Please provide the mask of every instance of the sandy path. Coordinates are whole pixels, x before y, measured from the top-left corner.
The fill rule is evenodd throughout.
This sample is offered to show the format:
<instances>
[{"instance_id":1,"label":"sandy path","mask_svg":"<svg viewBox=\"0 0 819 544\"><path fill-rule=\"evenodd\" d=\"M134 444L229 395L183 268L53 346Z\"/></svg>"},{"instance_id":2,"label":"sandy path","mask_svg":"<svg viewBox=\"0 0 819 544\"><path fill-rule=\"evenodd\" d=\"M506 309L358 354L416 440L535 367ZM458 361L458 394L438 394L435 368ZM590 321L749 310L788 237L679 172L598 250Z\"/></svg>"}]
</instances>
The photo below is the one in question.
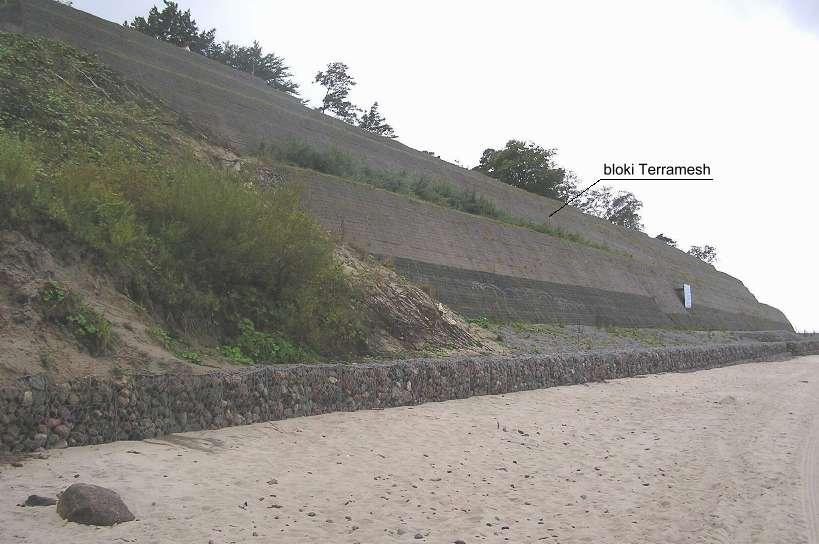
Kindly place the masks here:
<instances>
[{"instance_id":1,"label":"sandy path","mask_svg":"<svg viewBox=\"0 0 819 544\"><path fill-rule=\"evenodd\" d=\"M262 542L489 542L634 543L638 542L817 543L819 500L819 356L782 362L749 364L685 374L672 374L379 411L336 414L181 435L145 442L127 442L57 451L47 460L32 460L20 468L0 467L0 542L163 542L193 543ZM52 508L16 508L29 493L53 494L76 481L92 482L119 490L139 520L112 528L92 528L63 522Z\"/></svg>"}]
</instances>

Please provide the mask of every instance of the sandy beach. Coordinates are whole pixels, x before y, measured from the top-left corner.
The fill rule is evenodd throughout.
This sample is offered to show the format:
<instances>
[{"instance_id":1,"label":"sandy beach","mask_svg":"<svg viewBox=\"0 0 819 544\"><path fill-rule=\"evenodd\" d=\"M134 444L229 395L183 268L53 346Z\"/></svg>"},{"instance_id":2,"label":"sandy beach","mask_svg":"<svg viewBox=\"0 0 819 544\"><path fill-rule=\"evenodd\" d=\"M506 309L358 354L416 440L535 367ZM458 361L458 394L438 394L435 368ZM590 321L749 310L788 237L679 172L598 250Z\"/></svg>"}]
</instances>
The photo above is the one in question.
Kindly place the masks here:
<instances>
[{"instance_id":1,"label":"sandy beach","mask_svg":"<svg viewBox=\"0 0 819 544\"><path fill-rule=\"evenodd\" d=\"M47 460L26 460L22 467L0 466L0 543L130 542L137 543L344 542L452 542L643 543L712 542L819 543L819 356L781 362L755 363L682 374L669 374L384 410L334 414L170 436L160 439L51 451ZM62 521L54 507L24 508L15 506L31 494L54 496L75 481L102 485L118 491L138 519L112 528L95 528Z\"/></svg>"}]
</instances>

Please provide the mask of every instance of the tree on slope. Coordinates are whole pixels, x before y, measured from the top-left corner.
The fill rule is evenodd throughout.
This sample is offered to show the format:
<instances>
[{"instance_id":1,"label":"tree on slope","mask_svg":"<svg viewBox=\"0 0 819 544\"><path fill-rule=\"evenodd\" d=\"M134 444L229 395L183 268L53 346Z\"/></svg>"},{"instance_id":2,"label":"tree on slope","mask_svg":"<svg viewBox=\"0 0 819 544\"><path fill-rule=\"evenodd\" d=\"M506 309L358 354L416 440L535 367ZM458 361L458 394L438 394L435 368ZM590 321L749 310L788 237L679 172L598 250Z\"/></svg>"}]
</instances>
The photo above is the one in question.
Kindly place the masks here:
<instances>
[{"instance_id":1,"label":"tree on slope","mask_svg":"<svg viewBox=\"0 0 819 544\"><path fill-rule=\"evenodd\" d=\"M620 191L613 196L608 206L604 218L615 225L634 230L642 231L643 229L639 212L643 204L633 193L626 191Z\"/></svg>"},{"instance_id":2,"label":"tree on slope","mask_svg":"<svg viewBox=\"0 0 819 544\"><path fill-rule=\"evenodd\" d=\"M324 87L326 91L321 104L317 109L323 113L331 113L340 119L354 125L358 119L359 108L352 104L348 98L352 87L356 85L355 79L348 74L349 67L345 64L340 62L334 62L327 65L326 70L318 72L314 81Z\"/></svg>"},{"instance_id":3,"label":"tree on slope","mask_svg":"<svg viewBox=\"0 0 819 544\"><path fill-rule=\"evenodd\" d=\"M226 41L220 44L215 42L215 29L199 32L197 22L192 18L190 10L182 12L176 3L168 0L163 0L165 7L160 11L155 5L149 12L147 17L136 17L130 24L126 21L125 26L181 47L189 47L191 51L196 52L262 79L271 87L298 96L298 85L292 79L292 75L284 59L273 54L263 54L261 45L255 40L251 46L239 46Z\"/></svg>"},{"instance_id":4,"label":"tree on slope","mask_svg":"<svg viewBox=\"0 0 819 544\"><path fill-rule=\"evenodd\" d=\"M570 196L574 185L566 170L557 166L554 160L556 149L547 149L530 142L526 142L518 140L509 140L504 148L499 150L488 148L483 153L479 164L474 169L508 184L545 197L563 200Z\"/></svg>"},{"instance_id":5,"label":"tree on slope","mask_svg":"<svg viewBox=\"0 0 819 544\"><path fill-rule=\"evenodd\" d=\"M547 149L533 143L510 139L502 150L486 149L481 157L479 165L474 169L514 186L539 195L567 202L585 213L599 217L619 226L635 230L643 230L639 212L644 204L632 193L625 191L614 192L610 187L604 186L584 192L578 186L578 182L574 173L558 166L555 161L556 149Z\"/></svg>"},{"instance_id":6,"label":"tree on slope","mask_svg":"<svg viewBox=\"0 0 819 544\"><path fill-rule=\"evenodd\" d=\"M615 193L610 186L602 186L598 189L593 189L584 193L571 201L571 205L588 214L607 220L613 224L634 230L643 231L640 213L643 204L633 193L626 191L619 191ZM580 193L579 189L574 189L574 193Z\"/></svg>"},{"instance_id":7,"label":"tree on slope","mask_svg":"<svg viewBox=\"0 0 819 544\"><path fill-rule=\"evenodd\" d=\"M702 246L691 246L687 253L702 260L707 263L712 264L717 260L717 251L715 247L707 244Z\"/></svg>"},{"instance_id":8,"label":"tree on slope","mask_svg":"<svg viewBox=\"0 0 819 544\"><path fill-rule=\"evenodd\" d=\"M189 47L191 51L204 54L207 49L212 46L215 36L215 29L199 32L198 25L191 15L190 9L182 12L177 3L167 0L163 0L164 6L161 12L156 6L151 8L147 18L137 17L130 23L126 22L125 26L181 47Z\"/></svg>"},{"instance_id":9,"label":"tree on slope","mask_svg":"<svg viewBox=\"0 0 819 544\"><path fill-rule=\"evenodd\" d=\"M662 233L654 237L657 239L663 242L672 247L677 247L677 241L671 238L666 236Z\"/></svg>"},{"instance_id":10,"label":"tree on slope","mask_svg":"<svg viewBox=\"0 0 819 544\"><path fill-rule=\"evenodd\" d=\"M363 114L360 119L358 126L363 129L376 134L390 138L395 138L397 137L392 126L387 123L385 118L380 113L378 110L378 102L374 102L369 111Z\"/></svg>"},{"instance_id":11,"label":"tree on slope","mask_svg":"<svg viewBox=\"0 0 819 544\"><path fill-rule=\"evenodd\" d=\"M219 61L235 69L249 73L263 80L270 86L278 90L298 96L298 84L293 81L290 69L285 63L284 59L272 53L264 54L261 46L257 40L250 46L239 46L226 41L221 44L212 44L205 52L205 56Z\"/></svg>"}]
</instances>

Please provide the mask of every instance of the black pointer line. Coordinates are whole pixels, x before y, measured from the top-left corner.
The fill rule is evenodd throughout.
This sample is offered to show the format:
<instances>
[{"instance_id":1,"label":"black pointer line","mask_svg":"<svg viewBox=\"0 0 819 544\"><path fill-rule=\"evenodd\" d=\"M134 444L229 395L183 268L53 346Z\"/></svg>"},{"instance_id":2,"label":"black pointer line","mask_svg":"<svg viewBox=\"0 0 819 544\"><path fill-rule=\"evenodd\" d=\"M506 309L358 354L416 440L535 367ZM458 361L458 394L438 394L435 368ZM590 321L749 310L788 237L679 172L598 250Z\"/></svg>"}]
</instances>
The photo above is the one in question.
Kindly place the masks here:
<instances>
[{"instance_id":1,"label":"black pointer line","mask_svg":"<svg viewBox=\"0 0 819 544\"><path fill-rule=\"evenodd\" d=\"M715 178L601 178L569 200L548 216L551 217L560 211L583 194L602 181L713 181Z\"/></svg>"}]
</instances>

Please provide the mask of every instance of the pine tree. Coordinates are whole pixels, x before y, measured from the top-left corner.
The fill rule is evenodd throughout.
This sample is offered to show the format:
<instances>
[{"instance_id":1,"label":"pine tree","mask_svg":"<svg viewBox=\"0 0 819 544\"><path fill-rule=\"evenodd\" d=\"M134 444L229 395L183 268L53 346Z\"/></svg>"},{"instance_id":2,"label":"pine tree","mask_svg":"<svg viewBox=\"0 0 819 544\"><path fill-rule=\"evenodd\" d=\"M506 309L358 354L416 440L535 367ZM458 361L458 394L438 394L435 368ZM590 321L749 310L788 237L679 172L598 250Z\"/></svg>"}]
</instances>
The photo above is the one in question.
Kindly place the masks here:
<instances>
[{"instance_id":1,"label":"pine tree","mask_svg":"<svg viewBox=\"0 0 819 544\"><path fill-rule=\"evenodd\" d=\"M126 22L125 26L149 35L166 42L182 47L189 47L191 51L204 54L212 45L215 37L215 29L199 32L197 22L192 18L190 10L181 11L177 3L167 0L163 0L165 7L161 11L155 6L150 9L147 19L143 17L137 17L130 23Z\"/></svg>"},{"instance_id":2,"label":"pine tree","mask_svg":"<svg viewBox=\"0 0 819 544\"><path fill-rule=\"evenodd\" d=\"M385 119L378 110L378 102L374 102L369 111L363 114L360 119L358 126L363 129L382 136L390 138L395 138L397 137L392 126L387 123Z\"/></svg>"},{"instance_id":3,"label":"pine tree","mask_svg":"<svg viewBox=\"0 0 819 544\"><path fill-rule=\"evenodd\" d=\"M217 60L235 69L249 73L264 80L270 87L298 96L298 84L292 80L292 74L284 59L272 53L264 54L261 45L255 40L251 46L240 46L227 42L220 44L214 44L204 53L207 57Z\"/></svg>"}]
</instances>

